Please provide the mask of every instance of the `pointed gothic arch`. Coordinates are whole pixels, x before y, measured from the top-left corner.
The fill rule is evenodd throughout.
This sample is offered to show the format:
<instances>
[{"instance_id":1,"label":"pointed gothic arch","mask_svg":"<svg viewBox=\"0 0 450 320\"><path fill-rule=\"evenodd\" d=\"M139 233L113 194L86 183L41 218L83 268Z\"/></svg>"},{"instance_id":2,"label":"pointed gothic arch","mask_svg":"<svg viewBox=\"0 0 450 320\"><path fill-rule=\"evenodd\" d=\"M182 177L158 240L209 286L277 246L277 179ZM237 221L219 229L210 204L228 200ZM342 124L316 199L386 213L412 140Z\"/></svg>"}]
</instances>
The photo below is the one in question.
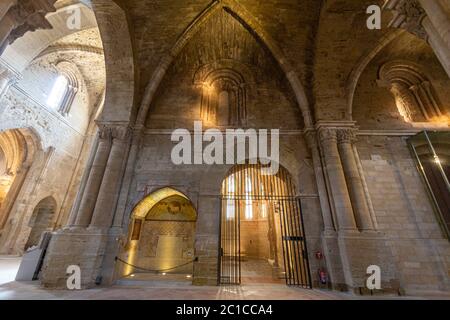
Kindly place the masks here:
<instances>
[{"instance_id":1,"label":"pointed gothic arch","mask_svg":"<svg viewBox=\"0 0 450 320\"><path fill-rule=\"evenodd\" d=\"M147 84L140 108L137 115L136 124L139 128L143 126L156 92L167 71L175 59L184 47L194 36L200 29L200 27L220 10L224 10L234 18L246 29L251 33L260 44L268 50L276 61L283 72L295 95L299 107L302 113L306 128L311 127L313 123L312 115L305 89L294 69L289 63L282 51L268 33L267 34L254 17L241 5L234 0L216 0L201 13L187 28L172 48L169 53L164 56Z\"/></svg>"},{"instance_id":2,"label":"pointed gothic arch","mask_svg":"<svg viewBox=\"0 0 450 320\"><path fill-rule=\"evenodd\" d=\"M135 69L133 48L129 26L126 12L115 1L105 0L85 0L83 2L90 6L95 14L102 41L105 58L106 76L106 88L104 108L99 116L99 121L129 122L135 113Z\"/></svg>"}]
</instances>

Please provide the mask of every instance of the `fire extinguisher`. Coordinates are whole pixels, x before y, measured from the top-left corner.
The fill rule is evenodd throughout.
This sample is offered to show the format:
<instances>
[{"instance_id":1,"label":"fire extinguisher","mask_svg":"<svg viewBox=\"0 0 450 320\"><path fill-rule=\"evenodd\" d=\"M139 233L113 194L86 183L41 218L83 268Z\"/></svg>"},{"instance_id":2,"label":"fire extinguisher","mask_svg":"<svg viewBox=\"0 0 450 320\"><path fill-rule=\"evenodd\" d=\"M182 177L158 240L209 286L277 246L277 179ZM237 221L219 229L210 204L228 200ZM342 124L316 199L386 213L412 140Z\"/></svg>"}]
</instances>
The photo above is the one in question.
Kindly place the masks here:
<instances>
[{"instance_id":1,"label":"fire extinguisher","mask_svg":"<svg viewBox=\"0 0 450 320\"><path fill-rule=\"evenodd\" d=\"M319 268L318 271L318 275L320 283L324 285L327 284L328 280L328 276L326 271L322 268Z\"/></svg>"}]
</instances>

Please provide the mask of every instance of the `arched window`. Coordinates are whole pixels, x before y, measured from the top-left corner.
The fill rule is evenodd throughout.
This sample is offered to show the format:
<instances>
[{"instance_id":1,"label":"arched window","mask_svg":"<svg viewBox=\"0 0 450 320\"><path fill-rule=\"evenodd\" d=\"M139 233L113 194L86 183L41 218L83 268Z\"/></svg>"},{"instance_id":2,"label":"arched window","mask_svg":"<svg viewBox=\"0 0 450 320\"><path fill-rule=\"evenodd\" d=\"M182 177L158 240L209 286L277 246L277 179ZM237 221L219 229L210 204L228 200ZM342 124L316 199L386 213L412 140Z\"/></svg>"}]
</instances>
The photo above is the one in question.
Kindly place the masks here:
<instances>
[{"instance_id":1,"label":"arched window","mask_svg":"<svg viewBox=\"0 0 450 320\"><path fill-rule=\"evenodd\" d=\"M253 219L253 210L251 197L252 191L252 186L251 177L248 175L247 174L245 181L245 199L246 197L245 204L245 217L248 221L249 220Z\"/></svg>"},{"instance_id":2,"label":"arched window","mask_svg":"<svg viewBox=\"0 0 450 320\"><path fill-rule=\"evenodd\" d=\"M217 125L222 127L231 126L245 126L247 119L246 101L247 99L246 87L244 77L239 73L233 69L224 67L225 68L219 68L204 70L202 72L198 71L195 77L195 83L201 87L200 118L207 123Z\"/></svg>"},{"instance_id":3,"label":"arched window","mask_svg":"<svg viewBox=\"0 0 450 320\"><path fill-rule=\"evenodd\" d=\"M73 65L73 63L64 61L57 63L56 68L58 74L47 100L47 105L51 108L58 111L60 113L65 116L70 112L71 107L79 88L77 75L79 75L79 72L76 66Z\"/></svg>"},{"instance_id":4,"label":"arched window","mask_svg":"<svg viewBox=\"0 0 450 320\"><path fill-rule=\"evenodd\" d=\"M392 61L383 65L380 70L378 84L383 87L387 87L391 92L395 100L396 105L399 112L406 122L414 123L415 122L431 122L440 121L446 118L446 112L442 107L435 94L431 83L418 66L408 61Z\"/></svg>"},{"instance_id":5,"label":"arched window","mask_svg":"<svg viewBox=\"0 0 450 320\"><path fill-rule=\"evenodd\" d=\"M226 203L227 207L226 210L226 214L227 220L230 220L235 219L235 200L230 198L231 199L228 199ZM233 196L235 192L235 180L234 175L231 175L228 180L227 192L229 196Z\"/></svg>"},{"instance_id":6,"label":"arched window","mask_svg":"<svg viewBox=\"0 0 450 320\"><path fill-rule=\"evenodd\" d=\"M67 92L68 88L68 82L67 78L63 75L59 75L56 79L47 100L47 105L53 109L58 109L61 105Z\"/></svg>"},{"instance_id":7,"label":"arched window","mask_svg":"<svg viewBox=\"0 0 450 320\"><path fill-rule=\"evenodd\" d=\"M224 91L220 92L218 96L218 104L217 117L216 121L219 126L225 126L229 125L230 100L229 93L230 92L224 90Z\"/></svg>"}]
</instances>

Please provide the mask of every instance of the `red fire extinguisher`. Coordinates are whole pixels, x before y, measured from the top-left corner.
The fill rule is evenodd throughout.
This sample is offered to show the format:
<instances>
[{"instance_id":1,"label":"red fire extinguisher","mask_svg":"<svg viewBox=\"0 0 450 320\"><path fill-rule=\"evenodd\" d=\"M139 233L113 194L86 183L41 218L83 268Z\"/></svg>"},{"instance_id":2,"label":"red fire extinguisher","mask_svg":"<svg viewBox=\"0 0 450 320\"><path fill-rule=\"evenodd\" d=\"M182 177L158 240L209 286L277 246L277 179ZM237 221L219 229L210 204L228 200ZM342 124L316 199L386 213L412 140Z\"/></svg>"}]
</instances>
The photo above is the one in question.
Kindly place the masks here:
<instances>
[{"instance_id":1,"label":"red fire extinguisher","mask_svg":"<svg viewBox=\"0 0 450 320\"><path fill-rule=\"evenodd\" d=\"M318 270L318 274L319 280L321 284L327 284L328 280L328 276L326 271L322 268L319 268Z\"/></svg>"}]
</instances>

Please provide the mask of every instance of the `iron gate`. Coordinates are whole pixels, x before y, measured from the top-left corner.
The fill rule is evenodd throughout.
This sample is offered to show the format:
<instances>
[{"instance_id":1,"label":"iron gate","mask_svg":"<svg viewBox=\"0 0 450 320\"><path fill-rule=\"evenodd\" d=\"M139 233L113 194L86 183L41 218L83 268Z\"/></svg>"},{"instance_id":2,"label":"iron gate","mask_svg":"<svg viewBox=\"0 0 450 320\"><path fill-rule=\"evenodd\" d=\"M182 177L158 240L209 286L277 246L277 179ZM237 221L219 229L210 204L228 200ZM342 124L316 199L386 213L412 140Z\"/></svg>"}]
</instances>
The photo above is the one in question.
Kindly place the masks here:
<instances>
[{"instance_id":1,"label":"iron gate","mask_svg":"<svg viewBox=\"0 0 450 320\"><path fill-rule=\"evenodd\" d=\"M246 203L260 202L264 201L270 205L271 215L279 227L280 231L278 235L281 239L277 239L282 247L285 279L287 285L311 288L311 281L301 209L301 200L294 196L295 192L292 182L286 170L282 170L275 176L261 175L259 165L251 165L249 166L236 166L225 181L222 189L220 239L220 259L219 263L220 279L220 284L227 284L236 285L241 284L241 219L246 213ZM259 188L249 188L250 184Z\"/></svg>"}]
</instances>

